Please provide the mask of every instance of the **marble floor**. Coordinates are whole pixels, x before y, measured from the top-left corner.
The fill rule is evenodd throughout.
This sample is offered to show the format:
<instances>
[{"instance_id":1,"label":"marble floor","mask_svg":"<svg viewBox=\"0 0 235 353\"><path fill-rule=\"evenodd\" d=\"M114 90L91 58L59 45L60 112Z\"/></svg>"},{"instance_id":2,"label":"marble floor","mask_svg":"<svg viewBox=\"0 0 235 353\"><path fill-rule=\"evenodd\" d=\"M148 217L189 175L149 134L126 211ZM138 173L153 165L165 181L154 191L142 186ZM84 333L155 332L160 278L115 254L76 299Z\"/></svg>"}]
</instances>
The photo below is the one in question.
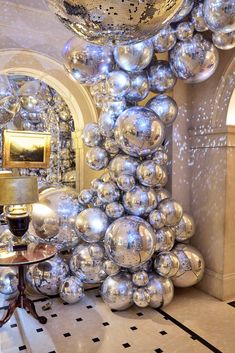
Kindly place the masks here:
<instances>
[{"instance_id":1,"label":"marble floor","mask_svg":"<svg viewBox=\"0 0 235 353\"><path fill-rule=\"evenodd\" d=\"M64 305L58 297L49 302L49 310L44 310L48 300L38 298L35 302L38 311L49 319L46 325L41 325L22 309L17 309L16 313L7 324L0 329L0 353L103 353L194 353L218 352L229 353L235 353L235 301L229 304L221 302L214 298L207 295L196 289L191 288L176 291L174 300L167 308L156 310L150 308L142 309L135 307L123 312L112 312L101 300L98 289L91 289L86 291L86 295L80 303L72 305ZM1 308L0 314L4 313Z\"/></svg>"}]
</instances>

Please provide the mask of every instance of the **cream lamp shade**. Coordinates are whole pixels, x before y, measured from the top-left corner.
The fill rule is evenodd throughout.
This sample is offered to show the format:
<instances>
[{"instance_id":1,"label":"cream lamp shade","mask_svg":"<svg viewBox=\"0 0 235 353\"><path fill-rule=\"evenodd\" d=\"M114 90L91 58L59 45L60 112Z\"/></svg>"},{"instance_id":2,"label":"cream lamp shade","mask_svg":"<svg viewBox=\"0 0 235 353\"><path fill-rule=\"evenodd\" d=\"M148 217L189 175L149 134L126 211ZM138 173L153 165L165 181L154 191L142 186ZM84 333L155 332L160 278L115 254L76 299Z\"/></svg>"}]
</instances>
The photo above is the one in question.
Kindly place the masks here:
<instances>
[{"instance_id":1,"label":"cream lamp shade","mask_svg":"<svg viewBox=\"0 0 235 353\"><path fill-rule=\"evenodd\" d=\"M18 176L16 177L0 177L0 205L13 205L32 204L38 202L38 183L36 177L22 177Z\"/></svg>"}]
</instances>

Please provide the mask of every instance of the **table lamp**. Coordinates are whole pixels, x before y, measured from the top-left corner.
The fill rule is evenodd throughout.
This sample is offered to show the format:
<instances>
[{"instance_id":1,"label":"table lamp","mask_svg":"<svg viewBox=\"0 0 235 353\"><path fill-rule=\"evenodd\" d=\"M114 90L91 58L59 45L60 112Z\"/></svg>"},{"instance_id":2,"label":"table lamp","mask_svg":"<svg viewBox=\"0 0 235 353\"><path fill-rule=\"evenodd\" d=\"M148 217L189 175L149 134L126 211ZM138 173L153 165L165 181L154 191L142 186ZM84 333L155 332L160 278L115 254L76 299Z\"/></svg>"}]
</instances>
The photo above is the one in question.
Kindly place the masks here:
<instances>
[{"instance_id":1,"label":"table lamp","mask_svg":"<svg viewBox=\"0 0 235 353\"><path fill-rule=\"evenodd\" d=\"M9 228L13 235L17 236L17 243L13 247L13 251L21 251L27 249L27 244L22 241L22 237L27 231L29 226L30 218L30 205L34 203L38 202L38 185L36 177L22 177L18 176L16 177L13 176L9 177L0 177L0 205L4 205L4 211L5 215Z\"/></svg>"}]
</instances>

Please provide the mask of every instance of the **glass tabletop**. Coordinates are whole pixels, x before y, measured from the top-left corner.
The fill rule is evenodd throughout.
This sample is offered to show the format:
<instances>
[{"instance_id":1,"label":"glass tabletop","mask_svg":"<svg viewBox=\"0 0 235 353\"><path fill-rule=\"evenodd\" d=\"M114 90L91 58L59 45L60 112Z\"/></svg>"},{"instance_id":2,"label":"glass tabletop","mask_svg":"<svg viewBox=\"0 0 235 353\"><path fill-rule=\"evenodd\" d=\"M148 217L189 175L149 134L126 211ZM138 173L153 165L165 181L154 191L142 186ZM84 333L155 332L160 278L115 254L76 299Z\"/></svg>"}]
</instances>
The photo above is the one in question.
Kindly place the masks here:
<instances>
[{"instance_id":1,"label":"glass tabletop","mask_svg":"<svg viewBox=\"0 0 235 353\"><path fill-rule=\"evenodd\" d=\"M9 266L28 265L44 261L52 257L57 253L56 248L52 245L43 244L39 244L29 243L28 246L27 250L23 251L19 251L11 252L4 249L0 249L0 266Z\"/></svg>"}]
</instances>

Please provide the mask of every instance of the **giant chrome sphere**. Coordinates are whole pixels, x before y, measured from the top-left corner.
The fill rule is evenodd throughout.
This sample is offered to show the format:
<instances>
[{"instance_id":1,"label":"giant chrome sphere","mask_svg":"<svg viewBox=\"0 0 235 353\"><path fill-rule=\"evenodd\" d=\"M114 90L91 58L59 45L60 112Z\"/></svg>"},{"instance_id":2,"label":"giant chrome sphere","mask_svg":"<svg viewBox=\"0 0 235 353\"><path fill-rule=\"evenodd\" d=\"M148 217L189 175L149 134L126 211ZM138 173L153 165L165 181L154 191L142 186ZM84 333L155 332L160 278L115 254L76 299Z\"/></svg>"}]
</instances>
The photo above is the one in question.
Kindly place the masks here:
<instances>
[{"instance_id":1,"label":"giant chrome sphere","mask_svg":"<svg viewBox=\"0 0 235 353\"><path fill-rule=\"evenodd\" d=\"M161 227L163 228L159 229L155 232L156 245L155 246L155 251L160 252L165 251L169 251L173 248L175 240L175 235L173 231L170 227Z\"/></svg>"},{"instance_id":2,"label":"giant chrome sphere","mask_svg":"<svg viewBox=\"0 0 235 353\"><path fill-rule=\"evenodd\" d=\"M149 79L150 91L157 93L162 93L164 92L172 89L176 83L176 77L170 66L168 62L163 60L161 60L156 63L155 63L148 68L148 77Z\"/></svg>"},{"instance_id":3,"label":"giant chrome sphere","mask_svg":"<svg viewBox=\"0 0 235 353\"><path fill-rule=\"evenodd\" d=\"M180 21L190 13L194 5L194 0L184 0L181 8L173 18L172 22L178 22Z\"/></svg>"},{"instance_id":4,"label":"giant chrome sphere","mask_svg":"<svg viewBox=\"0 0 235 353\"><path fill-rule=\"evenodd\" d=\"M148 108L154 111L155 113L161 120L167 126L172 124L175 120L177 116L178 112L178 108L177 104L173 98L164 94L161 94L149 100L146 106Z\"/></svg>"},{"instance_id":5,"label":"giant chrome sphere","mask_svg":"<svg viewBox=\"0 0 235 353\"><path fill-rule=\"evenodd\" d=\"M101 111L98 122L99 128L101 135L108 138L113 136L115 123L117 118L113 112L107 111L108 112Z\"/></svg>"},{"instance_id":6,"label":"giant chrome sphere","mask_svg":"<svg viewBox=\"0 0 235 353\"><path fill-rule=\"evenodd\" d=\"M104 79L107 74L113 69L114 60L113 59L112 51L109 47L99 46L88 43L81 38L75 36L70 39L65 45L63 51L64 64L65 68L74 79L78 81L82 84L94 84Z\"/></svg>"},{"instance_id":7,"label":"giant chrome sphere","mask_svg":"<svg viewBox=\"0 0 235 353\"><path fill-rule=\"evenodd\" d=\"M148 187L140 186L137 185L131 190L125 193L123 197L123 204L126 211L131 214L137 216L142 216L147 215L153 210L157 207L157 202L156 195L154 190Z\"/></svg>"},{"instance_id":8,"label":"giant chrome sphere","mask_svg":"<svg viewBox=\"0 0 235 353\"><path fill-rule=\"evenodd\" d=\"M207 30L208 28L203 15L203 3L200 3L194 7L191 13L191 22L193 23L194 27L197 32L203 32Z\"/></svg>"},{"instance_id":9,"label":"giant chrome sphere","mask_svg":"<svg viewBox=\"0 0 235 353\"><path fill-rule=\"evenodd\" d=\"M108 227L108 219L105 213L101 210L97 208L88 208L80 213L76 218L75 222L76 228L84 241L91 243L99 241L102 239Z\"/></svg>"},{"instance_id":10,"label":"giant chrome sphere","mask_svg":"<svg viewBox=\"0 0 235 353\"><path fill-rule=\"evenodd\" d=\"M150 298L149 306L154 307L152 308L164 307L168 305L172 300L174 295L174 288L173 284L171 280L167 278L164 278L153 273L149 275L149 281L146 287L147 293L149 294Z\"/></svg>"},{"instance_id":11,"label":"giant chrome sphere","mask_svg":"<svg viewBox=\"0 0 235 353\"><path fill-rule=\"evenodd\" d=\"M127 72L120 70L116 70L118 71L113 71L108 74L106 81L106 86L107 94L115 98L120 98L125 96L130 88L130 80L129 76Z\"/></svg>"},{"instance_id":12,"label":"giant chrome sphere","mask_svg":"<svg viewBox=\"0 0 235 353\"><path fill-rule=\"evenodd\" d=\"M130 268L134 266L138 266L144 263L149 260L152 256L154 252L155 241L154 232L151 226L145 221L141 217L127 216L126 217L122 217L114 221L109 227L106 232L105 236L104 241L106 252L109 258L113 260L116 264L122 267Z\"/></svg>"},{"instance_id":13,"label":"giant chrome sphere","mask_svg":"<svg viewBox=\"0 0 235 353\"><path fill-rule=\"evenodd\" d=\"M141 156L146 156L152 152L156 151L159 146L163 141L164 137L164 128L163 124L160 119L156 116L154 112L149 109L143 107L139 107L135 106L137 107L132 107L123 112L118 118L116 122L115 134L115 138L118 143L123 151L129 155L138 157Z\"/></svg>"},{"instance_id":14,"label":"giant chrome sphere","mask_svg":"<svg viewBox=\"0 0 235 353\"><path fill-rule=\"evenodd\" d=\"M85 283L99 283L103 281L107 276L103 268L103 263L105 260L105 252L102 243L87 244L89 243L82 243L77 246L74 250L72 256L70 260L70 269L74 275L80 278Z\"/></svg>"},{"instance_id":15,"label":"giant chrome sphere","mask_svg":"<svg viewBox=\"0 0 235 353\"><path fill-rule=\"evenodd\" d=\"M115 179L119 177L120 175L125 174L131 175L135 176L137 167L138 167L138 162L136 159L126 155L118 154L120 155L115 156L110 162L108 167L110 173Z\"/></svg>"},{"instance_id":16,"label":"giant chrome sphere","mask_svg":"<svg viewBox=\"0 0 235 353\"><path fill-rule=\"evenodd\" d=\"M235 47L235 31L227 33L218 32L214 32L212 35L212 40L214 45L218 48L224 50L229 50Z\"/></svg>"},{"instance_id":17,"label":"giant chrome sphere","mask_svg":"<svg viewBox=\"0 0 235 353\"><path fill-rule=\"evenodd\" d=\"M142 100L146 98L149 93L149 86L147 74L144 72L134 72L129 74L130 80L130 88L125 97L128 102L137 102Z\"/></svg>"},{"instance_id":18,"label":"giant chrome sphere","mask_svg":"<svg viewBox=\"0 0 235 353\"><path fill-rule=\"evenodd\" d=\"M175 46L170 53L170 62L171 66L178 78L185 80L188 83L196 83L204 81L208 79L215 71L218 65L219 59L218 51L212 43L203 38L201 34L196 34L193 38L187 41L183 42L178 42Z\"/></svg>"},{"instance_id":19,"label":"giant chrome sphere","mask_svg":"<svg viewBox=\"0 0 235 353\"><path fill-rule=\"evenodd\" d=\"M101 295L106 305L108 305L111 309L120 310L125 310L133 305L133 295L134 287L131 278L130 273L122 272L115 275L107 277L104 281L101 288Z\"/></svg>"},{"instance_id":20,"label":"giant chrome sphere","mask_svg":"<svg viewBox=\"0 0 235 353\"><path fill-rule=\"evenodd\" d=\"M94 147L99 145L101 143L102 139L101 133L99 128L98 124L94 123L90 123L84 126L82 137L83 141L83 142L86 146L90 147Z\"/></svg>"},{"instance_id":21,"label":"giant chrome sphere","mask_svg":"<svg viewBox=\"0 0 235 353\"><path fill-rule=\"evenodd\" d=\"M172 252L168 251L164 251L164 252L159 253L156 257L154 261L154 268L157 273L162 276L167 278L175 276L177 272L179 269L180 264L177 256Z\"/></svg>"},{"instance_id":22,"label":"giant chrome sphere","mask_svg":"<svg viewBox=\"0 0 235 353\"><path fill-rule=\"evenodd\" d=\"M15 269L13 268L10 267L6 268L1 268L0 271L0 293L6 295L11 295L17 292L18 281Z\"/></svg>"},{"instance_id":23,"label":"giant chrome sphere","mask_svg":"<svg viewBox=\"0 0 235 353\"><path fill-rule=\"evenodd\" d=\"M59 290L60 297L63 301L67 303L72 304L76 303L80 301L84 295L84 291L83 286L81 281L78 277L72 276L70 276L61 282Z\"/></svg>"},{"instance_id":24,"label":"giant chrome sphere","mask_svg":"<svg viewBox=\"0 0 235 353\"><path fill-rule=\"evenodd\" d=\"M69 269L67 264L65 262L60 256L57 255L51 259L29 266L26 277L31 287L39 293L45 295L49 296L53 296L59 294L59 290L61 282L68 276Z\"/></svg>"},{"instance_id":25,"label":"giant chrome sphere","mask_svg":"<svg viewBox=\"0 0 235 353\"><path fill-rule=\"evenodd\" d=\"M175 227L176 239L178 242L182 242L189 239L194 235L195 231L195 223L193 218L189 215L185 213L184 213L180 221Z\"/></svg>"},{"instance_id":26,"label":"giant chrome sphere","mask_svg":"<svg viewBox=\"0 0 235 353\"><path fill-rule=\"evenodd\" d=\"M174 31L171 26L165 26L167 27L163 27L152 39L153 44L154 48L155 51L160 53L165 52L166 52L172 49L176 43L176 37L174 33Z\"/></svg>"},{"instance_id":27,"label":"giant chrome sphere","mask_svg":"<svg viewBox=\"0 0 235 353\"><path fill-rule=\"evenodd\" d=\"M137 178L142 185L151 187L155 187L159 185L163 177L163 169L152 160L146 160L139 165L137 169Z\"/></svg>"},{"instance_id":28,"label":"giant chrome sphere","mask_svg":"<svg viewBox=\"0 0 235 353\"><path fill-rule=\"evenodd\" d=\"M134 42L142 41L153 36L164 24L168 23L180 8L183 2L182 0L170 0L166 2L162 0L155 2L148 0L144 1L134 0L132 2L120 0L102 1L92 0L94 1L69 0L65 1L61 0L47 0L50 9L55 13L65 26L75 32L78 36L96 44L105 45L129 44Z\"/></svg>"},{"instance_id":29,"label":"giant chrome sphere","mask_svg":"<svg viewBox=\"0 0 235 353\"><path fill-rule=\"evenodd\" d=\"M179 269L176 274L172 279L175 286L178 287L187 287L192 286L198 283L202 278L204 273L205 267L204 259L199 251L193 247L189 245L185 244L177 244L172 251L178 258L180 265Z\"/></svg>"},{"instance_id":30,"label":"giant chrome sphere","mask_svg":"<svg viewBox=\"0 0 235 353\"><path fill-rule=\"evenodd\" d=\"M174 200L172 199L166 199L162 201L161 201L158 206L158 210L163 213L166 219L165 224L165 225L170 226L174 226L178 224L181 219L183 215L183 210L181 205Z\"/></svg>"},{"instance_id":31,"label":"giant chrome sphere","mask_svg":"<svg viewBox=\"0 0 235 353\"><path fill-rule=\"evenodd\" d=\"M108 203L113 202L118 200L120 196L120 193L118 188L115 183L110 181L111 182L104 183L106 182L102 183L98 189L97 194L102 203Z\"/></svg>"},{"instance_id":32,"label":"giant chrome sphere","mask_svg":"<svg viewBox=\"0 0 235 353\"><path fill-rule=\"evenodd\" d=\"M208 26L211 31L229 33L227 32L231 32L235 30L235 5L234 0L205 0L204 3L203 11L205 20Z\"/></svg>"},{"instance_id":33,"label":"giant chrome sphere","mask_svg":"<svg viewBox=\"0 0 235 353\"><path fill-rule=\"evenodd\" d=\"M114 57L116 62L123 70L133 72L140 71L144 69L148 66L152 59L153 53L153 45L151 41L152 40L145 40L147 41L126 45L118 46L114 48Z\"/></svg>"},{"instance_id":34,"label":"giant chrome sphere","mask_svg":"<svg viewBox=\"0 0 235 353\"><path fill-rule=\"evenodd\" d=\"M86 154L86 162L87 164L91 169L98 170L104 169L108 164L109 160L108 154L107 154L106 150L100 147L91 147Z\"/></svg>"}]
</instances>

